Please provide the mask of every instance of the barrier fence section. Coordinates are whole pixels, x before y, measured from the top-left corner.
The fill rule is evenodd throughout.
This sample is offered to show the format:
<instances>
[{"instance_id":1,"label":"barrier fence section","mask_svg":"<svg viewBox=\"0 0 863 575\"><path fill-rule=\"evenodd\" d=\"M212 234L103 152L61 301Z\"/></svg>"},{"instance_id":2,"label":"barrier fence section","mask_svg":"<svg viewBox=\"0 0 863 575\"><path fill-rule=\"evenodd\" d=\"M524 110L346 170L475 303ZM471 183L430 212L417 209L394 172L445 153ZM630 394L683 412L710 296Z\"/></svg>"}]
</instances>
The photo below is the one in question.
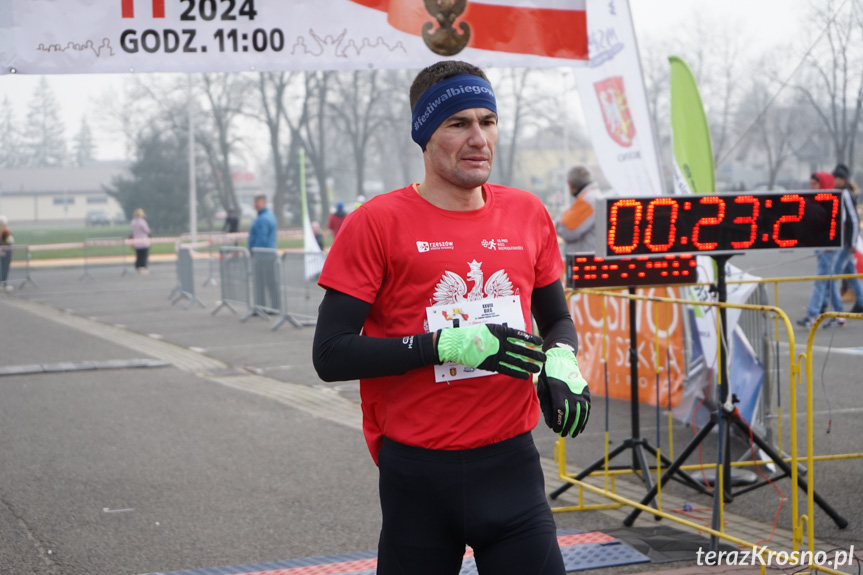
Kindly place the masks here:
<instances>
[{"instance_id":1,"label":"barrier fence section","mask_svg":"<svg viewBox=\"0 0 863 575\"><path fill-rule=\"evenodd\" d=\"M808 471L807 510L806 515L800 517L797 527L801 536L805 525L809 553L814 552L815 536L815 505L817 501L817 496L815 492L815 460L863 458L863 453L836 455L816 456L814 442L814 412L812 399L814 390L813 367L814 361L813 352L815 335L824 321L841 318L858 322L863 322L863 314L853 314L845 312L828 312L820 315L815 321L809 331L805 356L801 356L801 361L805 363L806 395L807 399L806 410L806 426L807 432L806 443L806 467Z\"/></svg>"},{"instance_id":2,"label":"barrier fence section","mask_svg":"<svg viewBox=\"0 0 863 575\"><path fill-rule=\"evenodd\" d=\"M38 288L38 284L30 277L30 265L31 255L29 246L23 245L15 246L0 246L0 277L3 287L9 286L20 289L29 283Z\"/></svg>"},{"instance_id":3,"label":"barrier fence section","mask_svg":"<svg viewBox=\"0 0 863 575\"><path fill-rule=\"evenodd\" d=\"M126 239L117 237L109 238L91 238L85 239L82 245L83 255L83 273L79 280L88 279L94 279L94 277L90 272L97 258L101 260L103 264L113 264L119 262L121 266L121 277L133 274L128 268L127 260L129 253L128 243Z\"/></svg>"},{"instance_id":4,"label":"barrier fence section","mask_svg":"<svg viewBox=\"0 0 863 575\"><path fill-rule=\"evenodd\" d=\"M322 252L286 252L282 255L283 313L281 320L276 327L284 321L288 321L296 327L315 325L317 320L318 309L323 298L325 290L316 284L322 270L326 254Z\"/></svg>"},{"instance_id":5,"label":"barrier fence section","mask_svg":"<svg viewBox=\"0 0 863 575\"><path fill-rule=\"evenodd\" d=\"M764 284L777 280L762 280L753 283L761 284L749 299L757 304L734 304L591 290L578 291L606 298L634 299L645 305L650 301L655 305L723 307L742 311L739 326L749 337L758 355L779 363L778 346L771 340L769 325L771 318L776 322L776 343L779 338L780 326L784 325L789 348L788 371L784 374L788 382L782 393L788 400L787 418L790 424L787 434L790 439L790 456L783 457L781 447L777 450L763 440L757 445L775 457L757 461L754 455L746 461L723 461L717 456L717 463L669 466L658 445L654 454L658 463L655 467L642 470L612 468L609 464L608 414L606 410L604 464L591 473L572 473L567 470L565 438L557 440L555 455L561 479L578 488L578 505L554 508L554 512L561 512L629 506L638 512L647 512L732 543L754 548L756 543L748 542L725 532L722 516L724 512L724 497L715 497L714 516L718 513L719 521L708 527L662 509L662 486L672 479L685 483L673 475L679 472L702 470L708 467L715 470L717 481L716 492L723 493L726 488L723 484L723 468L728 465L733 468L777 464L780 471L773 478L742 489L735 493L742 493L786 477L791 479L791 519L792 549L799 552L805 534L810 554L798 566L807 566L813 570L838 574L842 572L813 560L815 540L813 515L817 503L841 527L845 519L826 510L831 507L814 490L815 461L861 458L863 454L858 453L816 456L814 452L813 422L812 342L818 327L827 318L836 317L863 320L863 315L833 312L820 315L809 333L807 352L795 358L795 334L790 320L782 309L768 304ZM655 496L651 501L646 497L639 502L616 493L616 476L635 473L654 474ZM798 388L805 374L806 384L804 399L806 404L806 446L805 463L798 453L798 433L797 402ZM609 504L589 505L584 502L584 490L611 500ZM806 491L807 503L806 515L800 513L799 490ZM674 458L670 422L667 442L670 458ZM778 392L784 378L777 377L774 385ZM596 478L604 480L602 487L588 481ZM602 346L606 362L609 352L607 343ZM660 321L656 321L657 333L654 339L658 342ZM602 322L607 322L604 302ZM657 366L662 371L662 363L658 359ZM799 281L815 278L795 278Z\"/></svg>"},{"instance_id":6,"label":"barrier fence section","mask_svg":"<svg viewBox=\"0 0 863 575\"><path fill-rule=\"evenodd\" d=\"M221 298L217 306L211 313L214 315L225 306L236 314L236 307L245 307L245 313L240 319L245 322L253 313L250 296L250 285L251 270L250 253L246 248L233 246L221 245L220 250L219 273L221 292Z\"/></svg>"},{"instance_id":7,"label":"barrier fence section","mask_svg":"<svg viewBox=\"0 0 863 575\"><path fill-rule=\"evenodd\" d=\"M269 248L253 248L251 252L252 270L252 315L256 315L266 319L271 315L278 316L271 329L277 329L283 321L281 274L281 265L278 250Z\"/></svg>"},{"instance_id":8,"label":"barrier fence section","mask_svg":"<svg viewBox=\"0 0 863 575\"><path fill-rule=\"evenodd\" d=\"M194 262L191 255L191 251L188 247L178 246L176 264L176 271L178 283L174 290L177 294L172 301L172 305L185 298L189 300L185 309L189 309L195 302L203 308L207 307L195 296L194 268Z\"/></svg>"},{"instance_id":9,"label":"barrier fence section","mask_svg":"<svg viewBox=\"0 0 863 575\"><path fill-rule=\"evenodd\" d=\"M205 232L194 234L182 234L178 241L178 245L183 245L191 250L193 258L197 260L206 259L207 263L207 278L202 282L202 287L216 286L219 272L220 249L222 245L238 245L238 239L234 237L236 234L229 235L221 232Z\"/></svg>"}]
</instances>

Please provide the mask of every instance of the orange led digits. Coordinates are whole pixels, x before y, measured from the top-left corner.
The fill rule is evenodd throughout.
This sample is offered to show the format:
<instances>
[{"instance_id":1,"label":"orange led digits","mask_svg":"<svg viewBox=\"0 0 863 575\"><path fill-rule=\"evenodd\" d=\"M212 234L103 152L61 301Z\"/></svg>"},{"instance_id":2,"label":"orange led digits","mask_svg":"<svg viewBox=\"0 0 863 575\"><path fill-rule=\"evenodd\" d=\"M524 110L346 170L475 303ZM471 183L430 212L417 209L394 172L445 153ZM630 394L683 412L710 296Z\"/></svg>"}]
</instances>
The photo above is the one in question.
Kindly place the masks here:
<instances>
[{"instance_id":1,"label":"orange led digits","mask_svg":"<svg viewBox=\"0 0 863 575\"><path fill-rule=\"evenodd\" d=\"M841 228L844 207L838 191L806 191L772 192L680 197L676 196L608 198L603 205L605 231L600 240L598 255L610 258L621 257L643 258L656 255L690 253L730 253L748 250L834 248L841 246ZM662 269L659 265L633 267L631 260L621 265L634 277L638 271Z\"/></svg>"},{"instance_id":2,"label":"orange led digits","mask_svg":"<svg viewBox=\"0 0 863 575\"><path fill-rule=\"evenodd\" d=\"M749 195L735 197L734 204L741 204L748 203L752 205L752 210L751 215L747 217L739 216L733 220L733 224L750 224L750 232L748 241L732 241L731 246L737 249L747 249L755 243L757 235L757 221L759 213L760 201L753 196Z\"/></svg>"},{"instance_id":3,"label":"orange led digits","mask_svg":"<svg viewBox=\"0 0 863 575\"><path fill-rule=\"evenodd\" d=\"M647 210L646 219L648 223L645 233L644 240L645 245L653 252L666 252L675 242L676 232L676 228L675 224L678 218L679 208L676 200L669 197L653 199L648 205ZM656 244L652 243L654 222L654 215L656 206L666 206L671 208L669 222L669 230L667 238L667 243L661 244Z\"/></svg>"},{"instance_id":4,"label":"orange led digits","mask_svg":"<svg viewBox=\"0 0 863 575\"><path fill-rule=\"evenodd\" d=\"M713 250L718 246L718 242L699 242L699 237L701 230L701 226L706 226L719 225L725 217L725 202L717 196L709 196L701 199L699 204L704 205L718 205L716 216L710 217L704 217L700 219L693 229L692 238L692 244L700 250Z\"/></svg>"},{"instance_id":5,"label":"orange led digits","mask_svg":"<svg viewBox=\"0 0 863 575\"><path fill-rule=\"evenodd\" d=\"M786 214L781 216L774 225L773 232L773 239L779 247L790 247L794 246L798 243L798 239L780 239L780 227L783 223L790 222L798 222L802 219L805 209L805 203L802 197L796 194L786 194L781 196L780 201L782 203L798 202L798 212L796 215L792 214Z\"/></svg>"},{"instance_id":6,"label":"orange led digits","mask_svg":"<svg viewBox=\"0 0 863 575\"><path fill-rule=\"evenodd\" d=\"M815 201L830 201L832 204L830 225L829 238L831 240L835 239L837 224L836 219L839 209L839 199L836 195L825 193L820 193L815 196Z\"/></svg>"},{"instance_id":7,"label":"orange led digits","mask_svg":"<svg viewBox=\"0 0 863 575\"><path fill-rule=\"evenodd\" d=\"M636 248L639 242L640 237L640 226L643 208L640 202L634 199L628 199L626 200L619 200L612 205L609 216L611 222L611 226L608 232L608 246L613 250L615 254L628 254L633 252ZM618 222L618 216L620 208L635 208L633 223L633 237L631 245L620 246L616 245Z\"/></svg>"}]
</instances>

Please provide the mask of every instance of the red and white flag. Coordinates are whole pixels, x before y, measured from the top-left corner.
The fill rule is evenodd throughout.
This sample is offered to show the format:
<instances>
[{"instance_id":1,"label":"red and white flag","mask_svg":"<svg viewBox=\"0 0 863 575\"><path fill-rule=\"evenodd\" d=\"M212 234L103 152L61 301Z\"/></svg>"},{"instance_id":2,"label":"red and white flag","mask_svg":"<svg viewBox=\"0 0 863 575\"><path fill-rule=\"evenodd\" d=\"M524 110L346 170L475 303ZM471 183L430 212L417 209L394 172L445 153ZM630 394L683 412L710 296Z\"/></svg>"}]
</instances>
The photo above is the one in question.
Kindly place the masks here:
<instances>
[{"instance_id":1,"label":"red and white flag","mask_svg":"<svg viewBox=\"0 0 863 575\"><path fill-rule=\"evenodd\" d=\"M351 0L359 4L387 13L389 22L394 28L407 33L421 36L423 28L437 29L451 27L457 34L468 34L467 47L491 51L533 55L574 60L587 60L588 54L586 0L473 0L440 2L436 4L458 7L454 10L441 10L435 14L430 14L425 0ZM442 26L440 20L446 22L450 18L455 18L449 26ZM457 14L459 5L463 5L464 11Z\"/></svg>"}]
</instances>

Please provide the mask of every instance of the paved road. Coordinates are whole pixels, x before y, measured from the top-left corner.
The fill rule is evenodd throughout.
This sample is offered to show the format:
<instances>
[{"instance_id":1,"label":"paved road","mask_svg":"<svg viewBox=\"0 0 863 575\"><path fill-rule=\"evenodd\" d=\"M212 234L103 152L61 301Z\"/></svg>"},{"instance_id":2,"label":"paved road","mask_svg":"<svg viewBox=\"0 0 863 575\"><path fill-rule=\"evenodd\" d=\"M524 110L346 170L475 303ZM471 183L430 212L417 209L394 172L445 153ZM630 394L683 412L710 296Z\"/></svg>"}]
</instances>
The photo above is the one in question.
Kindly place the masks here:
<instances>
[{"instance_id":1,"label":"paved road","mask_svg":"<svg viewBox=\"0 0 863 575\"><path fill-rule=\"evenodd\" d=\"M172 265L154 265L152 275L120 277L117 267L92 269L93 280L79 281L80 268L33 270L40 288L28 287L0 299L0 323L3 335L0 367L29 364L148 358L164 359L172 365L158 368L0 376L0 573L76 574L95 573L143 573L375 549L379 524L375 472L358 429L357 382L330 384L318 380L310 361L312 328L296 329L288 325L273 333L267 321L255 317L242 324L228 309L214 316L201 309L172 306L167 298L175 280ZM838 330L817 333L816 445L824 452L841 453L859 449L863 397L860 393L863 326L863 320ZM862 496L858 486L863 467L860 460L818 464L817 487L852 523L841 532L820 512L815 517L822 538L843 546L863 541ZM786 254L734 259L732 263L767 278L798 275L814 271L814 259ZM769 486L737 499L729 511L772 523L779 497ZM602 422L595 415L589 434L569 447L572 463L584 465L601 454ZM557 515L559 526L597 530L618 524L606 515L592 513ZM783 285L779 303L795 319L808 296L809 284ZM617 442L629 435L629 406L613 400L609 405L611 436ZM534 434L543 456L551 458L554 435L539 427ZM211 310L219 296L217 287L199 288L198 295ZM668 486L669 491L697 505L710 504L682 487ZM641 407L644 435L653 436L654 410ZM684 424L675 424L675 445L682 446L693 433ZM828 397L832 408L832 432L826 434ZM705 445L705 459L713 457L712 440ZM594 413L604 412L604 402L597 398ZM788 495L788 480L778 485ZM797 329L798 344L806 333Z\"/></svg>"}]
</instances>

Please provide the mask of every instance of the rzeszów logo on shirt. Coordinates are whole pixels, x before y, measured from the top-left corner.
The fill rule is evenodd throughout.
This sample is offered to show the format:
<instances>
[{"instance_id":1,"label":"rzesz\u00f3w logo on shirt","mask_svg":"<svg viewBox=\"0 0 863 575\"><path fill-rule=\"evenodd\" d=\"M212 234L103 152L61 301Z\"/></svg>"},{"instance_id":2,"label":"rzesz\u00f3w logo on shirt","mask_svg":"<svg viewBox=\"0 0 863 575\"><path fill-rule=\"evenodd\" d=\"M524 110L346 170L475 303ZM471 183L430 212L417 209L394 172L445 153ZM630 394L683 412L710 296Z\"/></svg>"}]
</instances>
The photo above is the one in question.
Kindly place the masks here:
<instances>
[{"instance_id":1,"label":"rzesz\u00f3w logo on shirt","mask_svg":"<svg viewBox=\"0 0 863 575\"><path fill-rule=\"evenodd\" d=\"M490 239L483 239L481 242L482 247L494 251L519 251L524 250L524 246L516 246L510 245L510 241L507 239L494 238Z\"/></svg>"},{"instance_id":2,"label":"rzesz\u00f3w logo on shirt","mask_svg":"<svg viewBox=\"0 0 863 575\"><path fill-rule=\"evenodd\" d=\"M416 243L417 249L419 253L424 253L432 251L445 250L454 250L454 242L452 241L426 242L428 241L417 241Z\"/></svg>"}]
</instances>

